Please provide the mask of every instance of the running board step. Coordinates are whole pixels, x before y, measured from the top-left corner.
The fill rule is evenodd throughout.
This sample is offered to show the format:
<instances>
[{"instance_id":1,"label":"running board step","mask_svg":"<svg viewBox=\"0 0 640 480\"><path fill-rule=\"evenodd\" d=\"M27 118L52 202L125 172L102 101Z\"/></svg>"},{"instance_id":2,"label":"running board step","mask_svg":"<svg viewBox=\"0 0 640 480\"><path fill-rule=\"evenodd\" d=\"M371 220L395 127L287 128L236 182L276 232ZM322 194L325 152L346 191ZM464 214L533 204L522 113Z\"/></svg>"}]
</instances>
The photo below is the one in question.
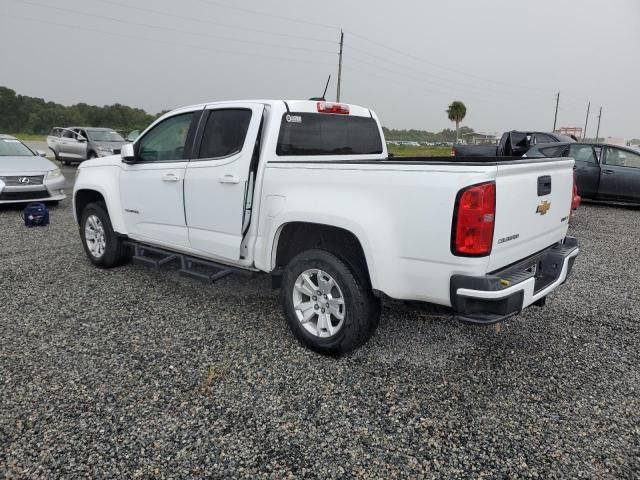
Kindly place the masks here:
<instances>
[{"instance_id":1,"label":"running board step","mask_svg":"<svg viewBox=\"0 0 640 480\"><path fill-rule=\"evenodd\" d=\"M133 255L132 259L134 263L150 267L155 269L159 269L174 262L179 262L179 274L205 283L212 284L234 273L238 273L247 276L252 276L254 272L221 264L211 261L202 259L149 246L132 241L127 241L126 244L133 249Z\"/></svg>"},{"instance_id":2,"label":"running board step","mask_svg":"<svg viewBox=\"0 0 640 480\"><path fill-rule=\"evenodd\" d=\"M182 257L182 268L178 271L181 276L187 277L207 283L213 283L234 273L234 270L216 263L197 259L190 257ZM202 269L198 270L194 267L199 267ZM215 270L212 272L207 270Z\"/></svg>"},{"instance_id":3,"label":"running board step","mask_svg":"<svg viewBox=\"0 0 640 480\"><path fill-rule=\"evenodd\" d=\"M132 259L134 263L141 264L152 268L159 269L163 266L172 262L178 260L178 256L159 249L138 244L133 244L134 252Z\"/></svg>"}]
</instances>

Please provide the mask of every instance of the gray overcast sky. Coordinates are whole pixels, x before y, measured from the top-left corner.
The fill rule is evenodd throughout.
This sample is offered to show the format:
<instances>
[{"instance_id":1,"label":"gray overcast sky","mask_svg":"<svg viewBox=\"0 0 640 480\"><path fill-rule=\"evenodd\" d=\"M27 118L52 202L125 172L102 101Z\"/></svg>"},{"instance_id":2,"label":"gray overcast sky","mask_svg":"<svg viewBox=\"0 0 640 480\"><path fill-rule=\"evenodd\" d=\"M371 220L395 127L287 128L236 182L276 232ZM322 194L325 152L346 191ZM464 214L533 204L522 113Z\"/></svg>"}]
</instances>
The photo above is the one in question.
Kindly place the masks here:
<instances>
[{"instance_id":1,"label":"gray overcast sky","mask_svg":"<svg viewBox=\"0 0 640 480\"><path fill-rule=\"evenodd\" d=\"M603 106L601 136L640 137L640 0L538 0L531 2L508 0L411 1L279 0L179 0L0 0L0 84L23 94L63 103L111 104L116 102L144 108L152 113L192 103L236 98L306 98L320 94L328 73L333 74L327 99L335 99L339 28L345 29L345 46L342 101L373 107L387 127L438 130L451 126L444 111L451 100L463 100L469 109L464 123L480 131L501 131L514 128L552 129L556 90L561 92L558 126L584 126L587 100L592 102L588 133L595 136L598 107Z\"/></svg>"}]
</instances>

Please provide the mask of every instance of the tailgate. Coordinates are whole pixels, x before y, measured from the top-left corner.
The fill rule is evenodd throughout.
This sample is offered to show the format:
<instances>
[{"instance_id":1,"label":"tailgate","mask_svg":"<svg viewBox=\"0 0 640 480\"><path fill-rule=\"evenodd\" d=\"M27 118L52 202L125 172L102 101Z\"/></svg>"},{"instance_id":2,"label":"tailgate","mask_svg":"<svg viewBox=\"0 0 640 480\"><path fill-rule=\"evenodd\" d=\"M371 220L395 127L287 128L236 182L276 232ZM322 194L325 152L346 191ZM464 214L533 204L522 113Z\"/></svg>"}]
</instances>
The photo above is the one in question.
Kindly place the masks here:
<instances>
[{"instance_id":1,"label":"tailgate","mask_svg":"<svg viewBox=\"0 0 640 480\"><path fill-rule=\"evenodd\" d=\"M489 259L488 270L490 272L528 257L562 240L566 236L571 208L573 185L573 160L564 158L560 159L531 159L504 164L498 164L496 178L496 207L494 236L492 252Z\"/></svg>"}]
</instances>

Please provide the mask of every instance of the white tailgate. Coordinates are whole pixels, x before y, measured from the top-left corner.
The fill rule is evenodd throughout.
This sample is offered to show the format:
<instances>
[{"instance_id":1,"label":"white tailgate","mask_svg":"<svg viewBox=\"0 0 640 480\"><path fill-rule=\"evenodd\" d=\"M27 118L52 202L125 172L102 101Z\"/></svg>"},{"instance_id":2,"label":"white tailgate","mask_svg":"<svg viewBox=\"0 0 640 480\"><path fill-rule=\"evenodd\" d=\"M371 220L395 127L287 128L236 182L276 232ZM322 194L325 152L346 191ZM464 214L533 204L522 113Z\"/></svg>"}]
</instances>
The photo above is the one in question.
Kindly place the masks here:
<instances>
[{"instance_id":1,"label":"white tailgate","mask_svg":"<svg viewBox=\"0 0 640 480\"><path fill-rule=\"evenodd\" d=\"M571 208L574 160L564 158L551 160L547 159L533 163L515 163L502 165L498 164L496 182L496 213L493 249L489 260L488 271L490 272L523 259L563 239L566 235ZM551 194L538 196L538 179L543 176L551 176Z\"/></svg>"}]
</instances>

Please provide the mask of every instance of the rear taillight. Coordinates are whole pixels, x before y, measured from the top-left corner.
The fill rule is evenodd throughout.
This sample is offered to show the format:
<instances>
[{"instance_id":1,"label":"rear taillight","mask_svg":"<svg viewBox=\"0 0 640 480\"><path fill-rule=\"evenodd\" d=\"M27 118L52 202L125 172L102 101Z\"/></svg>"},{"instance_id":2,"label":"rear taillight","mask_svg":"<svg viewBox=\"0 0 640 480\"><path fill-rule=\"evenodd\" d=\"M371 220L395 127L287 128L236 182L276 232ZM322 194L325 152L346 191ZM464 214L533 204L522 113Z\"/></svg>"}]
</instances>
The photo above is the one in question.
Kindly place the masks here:
<instances>
[{"instance_id":1,"label":"rear taillight","mask_svg":"<svg viewBox=\"0 0 640 480\"><path fill-rule=\"evenodd\" d=\"M450 157L451 155L451 157L455 157L456 155L456 150L454 146L452 146L451 149Z\"/></svg>"},{"instance_id":2,"label":"rear taillight","mask_svg":"<svg viewBox=\"0 0 640 480\"><path fill-rule=\"evenodd\" d=\"M459 256L485 256L491 253L493 241L495 218L496 191L495 182L488 182L465 188L458 193L454 211L451 247L452 253Z\"/></svg>"},{"instance_id":3,"label":"rear taillight","mask_svg":"<svg viewBox=\"0 0 640 480\"><path fill-rule=\"evenodd\" d=\"M349 114L350 110L348 105L336 103L326 102L317 102L317 111L321 113L344 114Z\"/></svg>"}]
</instances>

